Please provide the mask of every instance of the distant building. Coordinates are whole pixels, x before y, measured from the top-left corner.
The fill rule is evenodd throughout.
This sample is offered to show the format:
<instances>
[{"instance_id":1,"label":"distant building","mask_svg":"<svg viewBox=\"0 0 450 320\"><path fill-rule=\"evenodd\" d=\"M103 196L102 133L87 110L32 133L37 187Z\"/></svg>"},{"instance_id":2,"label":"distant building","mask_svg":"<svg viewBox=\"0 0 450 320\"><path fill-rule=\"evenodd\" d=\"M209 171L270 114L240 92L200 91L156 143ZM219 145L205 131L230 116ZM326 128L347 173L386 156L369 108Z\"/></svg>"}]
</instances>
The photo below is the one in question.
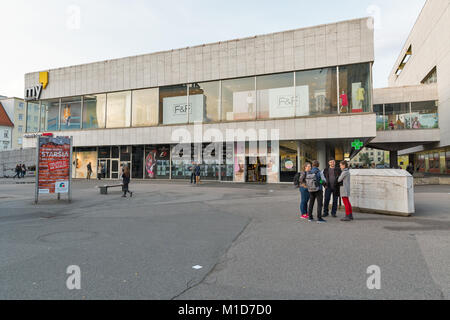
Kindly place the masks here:
<instances>
[{"instance_id":1,"label":"distant building","mask_svg":"<svg viewBox=\"0 0 450 320\"><path fill-rule=\"evenodd\" d=\"M12 133L12 146L11 148L15 150L23 148L23 136L26 130L26 116L25 103L23 99L13 97L11 98L7 98L3 96L0 96L0 102L3 106L9 118L14 125Z\"/></svg>"},{"instance_id":2,"label":"distant building","mask_svg":"<svg viewBox=\"0 0 450 320\"><path fill-rule=\"evenodd\" d=\"M7 151L12 149L12 133L14 126L1 102L0 104L0 151Z\"/></svg>"},{"instance_id":3,"label":"distant building","mask_svg":"<svg viewBox=\"0 0 450 320\"><path fill-rule=\"evenodd\" d=\"M396 161L397 156L407 156L409 162L413 162L417 172L437 174L450 174L450 14L450 0L428 0L422 10L389 76L389 88L374 89L374 111L377 116L377 137L369 143L369 147L390 151L390 163L407 163L401 159Z\"/></svg>"}]
</instances>

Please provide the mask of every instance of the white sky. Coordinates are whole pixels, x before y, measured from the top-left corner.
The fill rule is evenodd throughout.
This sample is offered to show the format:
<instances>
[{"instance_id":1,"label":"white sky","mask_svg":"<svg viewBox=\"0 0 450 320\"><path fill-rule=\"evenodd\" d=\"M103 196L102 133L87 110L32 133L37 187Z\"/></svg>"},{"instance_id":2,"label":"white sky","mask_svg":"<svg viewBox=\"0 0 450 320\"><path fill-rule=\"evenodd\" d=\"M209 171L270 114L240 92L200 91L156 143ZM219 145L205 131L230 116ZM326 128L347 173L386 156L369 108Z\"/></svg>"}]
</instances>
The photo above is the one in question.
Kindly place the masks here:
<instances>
[{"instance_id":1,"label":"white sky","mask_svg":"<svg viewBox=\"0 0 450 320\"><path fill-rule=\"evenodd\" d=\"M23 97L24 83L24 73L154 52L293 29L373 15L377 25L375 35L376 60L374 67L374 87L387 87L387 78L426 0L314 0L221 0L75 0L71 1L61 0L0 0L0 40L2 45L0 52L0 95Z\"/></svg>"}]
</instances>

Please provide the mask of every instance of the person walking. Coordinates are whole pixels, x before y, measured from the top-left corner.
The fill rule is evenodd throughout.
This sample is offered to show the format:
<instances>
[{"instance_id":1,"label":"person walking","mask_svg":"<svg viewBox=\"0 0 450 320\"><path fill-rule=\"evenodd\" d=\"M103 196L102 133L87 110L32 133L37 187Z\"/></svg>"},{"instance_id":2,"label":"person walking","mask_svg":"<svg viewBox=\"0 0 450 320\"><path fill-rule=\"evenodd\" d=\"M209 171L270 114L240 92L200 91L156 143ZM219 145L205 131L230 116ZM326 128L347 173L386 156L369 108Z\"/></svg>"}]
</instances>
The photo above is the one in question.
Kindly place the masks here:
<instances>
[{"instance_id":1,"label":"person walking","mask_svg":"<svg viewBox=\"0 0 450 320\"><path fill-rule=\"evenodd\" d=\"M308 163L305 163L303 172L300 173L298 180L298 185L300 192L301 196L300 209L301 215L301 219L305 219L305 220L309 218L308 211L308 204L310 197L306 182L306 177L307 173L311 171L312 167L311 163L307 162Z\"/></svg>"},{"instance_id":2,"label":"person walking","mask_svg":"<svg viewBox=\"0 0 450 320\"><path fill-rule=\"evenodd\" d=\"M323 174L319 169L320 164L319 161L315 160L312 165L312 170L307 173L305 178L308 191L310 193L310 197L308 210L309 216L309 221L312 222L314 221L313 214L314 204L317 199L317 216L319 224L327 222L322 218L323 200L323 185L327 182Z\"/></svg>"},{"instance_id":3,"label":"person walking","mask_svg":"<svg viewBox=\"0 0 450 320\"><path fill-rule=\"evenodd\" d=\"M92 171L92 166L90 162L89 162L87 166L87 180L90 180L91 179Z\"/></svg>"},{"instance_id":4,"label":"person walking","mask_svg":"<svg viewBox=\"0 0 450 320\"><path fill-rule=\"evenodd\" d=\"M23 163L21 168L22 178L26 178L25 177L27 170L25 163L24 165Z\"/></svg>"},{"instance_id":5,"label":"person walking","mask_svg":"<svg viewBox=\"0 0 450 320\"><path fill-rule=\"evenodd\" d=\"M97 173L97 177L99 181L103 178L102 177L103 166L100 162L100 164L97 171L98 171Z\"/></svg>"},{"instance_id":6,"label":"person walking","mask_svg":"<svg viewBox=\"0 0 450 320\"><path fill-rule=\"evenodd\" d=\"M199 185L200 183L201 168L199 164L197 162L197 165L195 167L195 174L196 184Z\"/></svg>"},{"instance_id":7,"label":"person walking","mask_svg":"<svg viewBox=\"0 0 450 320\"><path fill-rule=\"evenodd\" d=\"M342 171L342 172L338 179L338 181L340 184L340 192L345 208L346 212L346 216L343 220L342 218L341 221L346 222L353 221L353 213L351 204L349 199L350 197L351 177L349 168L348 163L347 161L343 161L340 163L340 167Z\"/></svg>"},{"instance_id":8,"label":"person walking","mask_svg":"<svg viewBox=\"0 0 450 320\"><path fill-rule=\"evenodd\" d=\"M16 173L14 177L12 178L15 179L17 177L19 180L21 177L21 168L18 163L15 168L15 173Z\"/></svg>"},{"instance_id":9,"label":"person walking","mask_svg":"<svg viewBox=\"0 0 450 320\"><path fill-rule=\"evenodd\" d=\"M336 162L333 158L329 162L329 167L324 170L323 174L327 182L325 186L325 193L324 204L323 217L329 217L329 206L331 198L333 196L332 208L331 213L332 217L337 218L337 211L339 196L339 186L338 179L342 172L341 169L336 167Z\"/></svg>"},{"instance_id":10,"label":"person walking","mask_svg":"<svg viewBox=\"0 0 450 320\"><path fill-rule=\"evenodd\" d=\"M126 198L127 193L129 193L131 198L133 196L133 192L129 191L130 175L130 171L128 167L129 166L124 166L122 174L122 180L123 182L122 191L125 193L121 196L125 198Z\"/></svg>"}]
</instances>

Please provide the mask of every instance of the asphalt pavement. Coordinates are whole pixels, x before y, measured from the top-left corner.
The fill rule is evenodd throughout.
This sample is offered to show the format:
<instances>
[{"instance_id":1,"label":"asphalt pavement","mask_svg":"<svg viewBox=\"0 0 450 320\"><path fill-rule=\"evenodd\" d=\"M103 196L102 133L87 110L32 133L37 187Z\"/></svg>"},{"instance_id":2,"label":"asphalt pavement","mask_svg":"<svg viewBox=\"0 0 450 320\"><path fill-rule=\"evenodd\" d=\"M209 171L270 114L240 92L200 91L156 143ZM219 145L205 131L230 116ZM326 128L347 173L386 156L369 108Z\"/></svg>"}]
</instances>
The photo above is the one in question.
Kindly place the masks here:
<instances>
[{"instance_id":1,"label":"asphalt pavement","mask_svg":"<svg viewBox=\"0 0 450 320\"><path fill-rule=\"evenodd\" d=\"M42 196L38 205L34 205L34 187L32 179L24 180L25 184L3 179L0 183L0 299L247 299L450 299L450 186L416 187L416 213L411 219L356 213L354 223L345 223L329 217L327 224L321 225L301 220L298 216L299 193L289 185L248 185L209 183L194 187L183 181L132 182L131 188L134 192L133 198L123 199L118 189L101 196L96 186L110 182L89 181L74 181L72 204L66 203L64 196L58 202L54 196ZM68 266L79 266L81 271L81 290L69 290L66 285ZM367 286L367 268L373 265L379 266L381 271L381 290L369 290Z\"/></svg>"}]
</instances>

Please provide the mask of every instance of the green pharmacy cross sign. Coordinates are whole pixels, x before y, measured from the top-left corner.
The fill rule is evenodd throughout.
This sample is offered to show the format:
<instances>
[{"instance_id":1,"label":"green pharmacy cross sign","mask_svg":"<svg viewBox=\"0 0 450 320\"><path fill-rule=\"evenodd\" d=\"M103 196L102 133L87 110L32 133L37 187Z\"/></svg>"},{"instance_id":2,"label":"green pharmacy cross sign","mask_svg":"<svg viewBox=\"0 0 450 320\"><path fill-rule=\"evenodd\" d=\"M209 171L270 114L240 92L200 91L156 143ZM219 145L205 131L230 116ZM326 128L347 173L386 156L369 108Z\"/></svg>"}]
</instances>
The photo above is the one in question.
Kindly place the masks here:
<instances>
[{"instance_id":1,"label":"green pharmacy cross sign","mask_svg":"<svg viewBox=\"0 0 450 320\"><path fill-rule=\"evenodd\" d=\"M364 145L365 144L358 139L356 140L352 143L352 147L356 149L354 150L361 150Z\"/></svg>"}]
</instances>

